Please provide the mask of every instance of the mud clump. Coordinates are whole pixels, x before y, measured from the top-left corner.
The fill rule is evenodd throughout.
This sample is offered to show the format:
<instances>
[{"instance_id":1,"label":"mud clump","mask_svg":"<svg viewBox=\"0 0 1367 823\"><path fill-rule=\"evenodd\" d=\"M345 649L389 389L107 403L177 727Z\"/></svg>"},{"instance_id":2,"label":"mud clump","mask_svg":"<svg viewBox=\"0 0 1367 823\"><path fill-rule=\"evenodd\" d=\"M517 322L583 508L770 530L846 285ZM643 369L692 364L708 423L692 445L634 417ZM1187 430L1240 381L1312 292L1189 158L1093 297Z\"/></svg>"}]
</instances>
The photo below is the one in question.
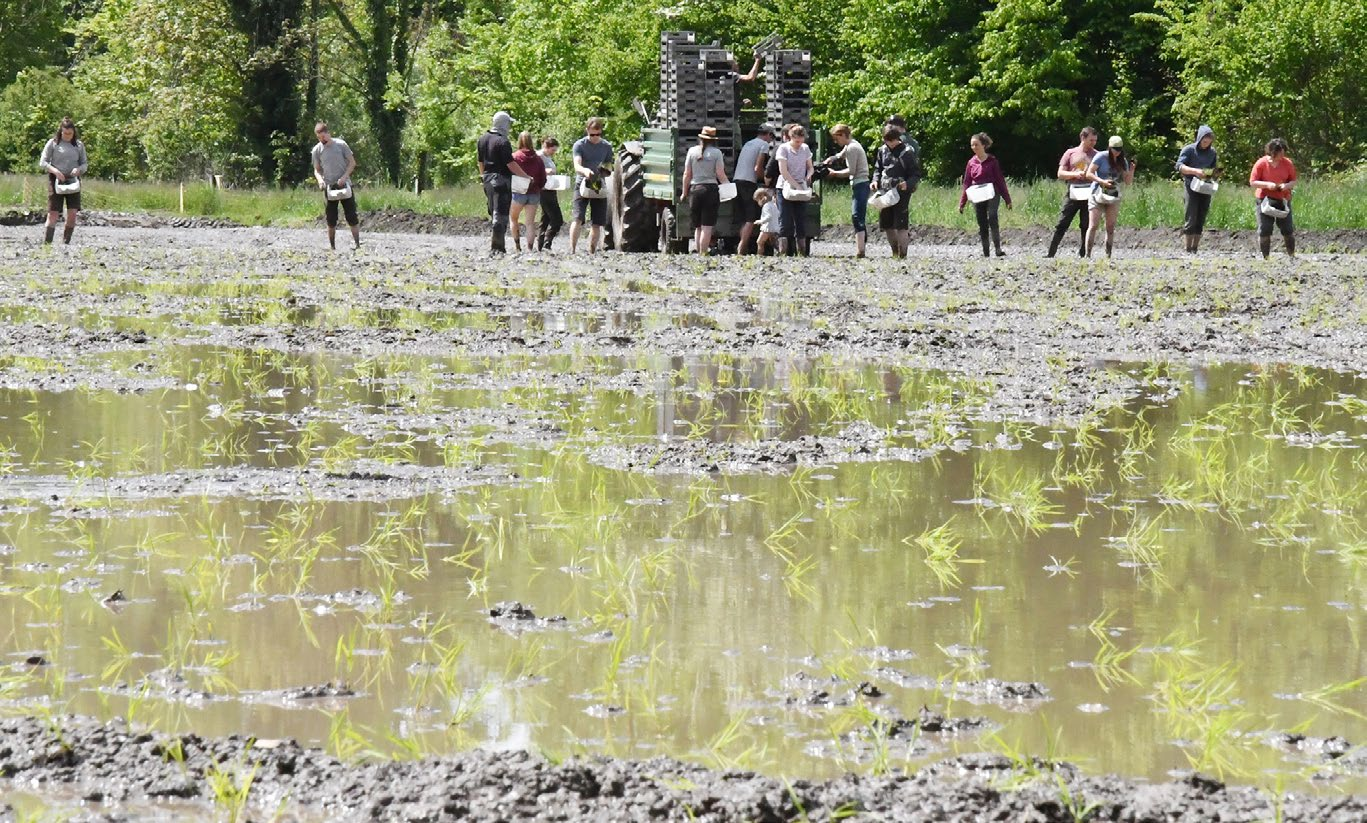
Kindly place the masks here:
<instances>
[{"instance_id":1,"label":"mud clump","mask_svg":"<svg viewBox=\"0 0 1367 823\"><path fill-rule=\"evenodd\" d=\"M1086 777L1070 764L1038 761L1032 766L1037 780L1021 775L1019 764L999 755L975 754L949 758L910 774L879 777L849 775L826 781L785 781L742 770L718 771L666 758L637 761L598 757L553 764L529 753L478 751L414 762L344 764L322 752L287 741L259 741L248 737L206 738L195 735L165 736L79 717L0 719L0 774L40 791L97 796L106 803L137 803L170 796L211 808L208 772L229 769L251 774L249 812L346 821L452 821L464 819L610 821L686 818L711 821L817 819L853 814L863 819L962 821L999 820L1069 821L1069 798L1094 808L1093 820L1270 820L1274 799L1254 788L1234 788L1197 774L1162 784L1137 783L1113 777ZM1282 820L1355 823L1367 816L1367 798L1286 796L1280 799ZM913 722L930 726L934 721L924 716Z\"/></svg>"}]
</instances>

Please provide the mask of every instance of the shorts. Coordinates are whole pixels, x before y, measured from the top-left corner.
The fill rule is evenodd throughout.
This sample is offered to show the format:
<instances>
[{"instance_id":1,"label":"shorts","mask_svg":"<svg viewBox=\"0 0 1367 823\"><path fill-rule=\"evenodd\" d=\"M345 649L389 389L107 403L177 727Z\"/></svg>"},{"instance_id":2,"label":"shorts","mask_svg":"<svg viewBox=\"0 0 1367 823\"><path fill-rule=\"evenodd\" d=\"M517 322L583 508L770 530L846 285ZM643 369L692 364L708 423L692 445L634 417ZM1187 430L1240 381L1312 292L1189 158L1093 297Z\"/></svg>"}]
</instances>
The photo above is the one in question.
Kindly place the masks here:
<instances>
[{"instance_id":1,"label":"shorts","mask_svg":"<svg viewBox=\"0 0 1367 823\"><path fill-rule=\"evenodd\" d=\"M573 200L572 209L572 221L583 224L587 211L593 227L603 227L607 225L607 198L589 199L576 194Z\"/></svg>"},{"instance_id":2,"label":"shorts","mask_svg":"<svg viewBox=\"0 0 1367 823\"><path fill-rule=\"evenodd\" d=\"M57 181L54 175L49 174L48 212L60 212L66 210L81 211L81 191L65 194L57 194L54 187Z\"/></svg>"},{"instance_id":3,"label":"shorts","mask_svg":"<svg viewBox=\"0 0 1367 823\"><path fill-rule=\"evenodd\" d=\"M736 210L742 223L752 223L760 219L762 208L753 198L758 188L758 184L754 182L738 180L732 182L736 184L738 205Z\"/></svg>"},{"instance_id":4,"label":"shorts","mask_svg":"<svg viewBox=\"0 0 1367 823\"><path fill-rule=\"evenodd\" d=\"M346 221L349 226L357 226L359 221L354 195L342 201L326 200L325 212L326 223L329 228L335 227L338 222L338 210L340 205L346 216Z\"/></svg>"},{"instance_id":5,"label":"shorts","mask_svg":"<svg viewBox=\"0 0 1367 823\"><path fill-rule=\"evenodd\" d=\"M691 185L689 193L689 204L691 221L694 228L711 228L716 226L720 204L719 185L710 184Z\"/></svg>"},{"instance_id":6,"label":"shorts","mask_svg":"<svg viewBox=\"0 0 1367 823\"><path fill-rule=\"evenodd\" d=\"M909 200L907 193L903 192L901 200L894 206L882 209L879 214L879 228L885 231L896 230L909 230Z\"/></svg>"},{"instance_id":7,"label":"shorts","mask_svg":"<svg viewBox=\"0 0 1367 823\"><path fill-rule=\"evenodd\" d=\"M512 202L517 203L523 206L536 206L540 204L541 200L541 192L535 193L512 193Z\"/></svg>"},{"instance_id":8,"label":"shorts","mask_svg":"<svg viewBox=\"0 0 1367 823\"><path fill-rule=\"evenodd\" d=\"M1291 237L1294 232L1294 225L1293 220L1294 212L1288 199L1286 207L1288 212L1287 217L1279 218L1268 215L1262 213L1261 208L1262 198L1255 198L1255 212L1258 222L1258 233L1260 237L1270 237L1275 226L1283 237Z\"/></svg>"}]
</instances>

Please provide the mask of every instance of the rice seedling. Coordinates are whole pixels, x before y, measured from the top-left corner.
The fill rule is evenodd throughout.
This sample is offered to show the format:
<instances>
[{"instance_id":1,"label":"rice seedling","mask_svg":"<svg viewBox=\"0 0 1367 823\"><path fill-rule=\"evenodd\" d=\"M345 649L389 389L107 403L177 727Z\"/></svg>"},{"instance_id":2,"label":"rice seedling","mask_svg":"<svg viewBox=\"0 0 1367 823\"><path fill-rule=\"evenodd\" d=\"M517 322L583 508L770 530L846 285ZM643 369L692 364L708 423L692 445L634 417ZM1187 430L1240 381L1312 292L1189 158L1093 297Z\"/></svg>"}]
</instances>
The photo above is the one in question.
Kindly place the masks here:
<instances>
[{"instance_id":1,"label":"rice seedling","mask_svg":"<svg viewBox=\"0 0 1367 823\"><path fill-rule=\"evenodd\" d=\"M260 766L253 764L249 769L242 763L230 767L218 762L208 767L204 773L214 805L224 813L229 823L236 823L240 820L244 820L250 797L251 787Z\"/></svg>"},{"instance_id":2,"label":"rice seedling","mask_svg":"<svg viewBox=\"0 0 1367 823\"><path fill-rule=\"evenodd\" d=\"M959 572L960 565L984 563L981 559L960 557L959 552L963 539L957 534L952 519L936 527L925 531L919 535L906 537L902 541L905 545L920 547L925 553L924 562L938 581L942 589L958 588L962 582Z\"/></svg>"}]
</instances>

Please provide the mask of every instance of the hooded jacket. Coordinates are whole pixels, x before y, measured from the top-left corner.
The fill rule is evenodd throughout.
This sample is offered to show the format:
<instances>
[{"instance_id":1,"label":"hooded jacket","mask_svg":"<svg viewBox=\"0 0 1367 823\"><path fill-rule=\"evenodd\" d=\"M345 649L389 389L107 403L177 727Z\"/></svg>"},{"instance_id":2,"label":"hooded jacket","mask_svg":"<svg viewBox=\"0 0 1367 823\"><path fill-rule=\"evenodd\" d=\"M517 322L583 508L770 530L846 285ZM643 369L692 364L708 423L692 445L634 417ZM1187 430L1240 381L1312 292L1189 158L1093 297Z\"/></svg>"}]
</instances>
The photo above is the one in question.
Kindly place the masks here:
<instances>
[{"instance_id":1,"label":"hooded jacket","mask_svg":"<svg viewBox=\"0 0 1367 823\"><path fill-rule=\"evenodd\" d=\"M1193 168L1214 168L1217 164L1217 153L1213 147L1213 141L1210 148L1204 149L1199 148L1202 139L1208 136L1214 137L1213 130L1207 125L1201 125L1196 134L1195 142L1184 147L1181 151L1175 166L1179 171L1183 165ZM1196 176L1184 174L1185 178L1191 178Z\"/></svg>"}]
</instances>

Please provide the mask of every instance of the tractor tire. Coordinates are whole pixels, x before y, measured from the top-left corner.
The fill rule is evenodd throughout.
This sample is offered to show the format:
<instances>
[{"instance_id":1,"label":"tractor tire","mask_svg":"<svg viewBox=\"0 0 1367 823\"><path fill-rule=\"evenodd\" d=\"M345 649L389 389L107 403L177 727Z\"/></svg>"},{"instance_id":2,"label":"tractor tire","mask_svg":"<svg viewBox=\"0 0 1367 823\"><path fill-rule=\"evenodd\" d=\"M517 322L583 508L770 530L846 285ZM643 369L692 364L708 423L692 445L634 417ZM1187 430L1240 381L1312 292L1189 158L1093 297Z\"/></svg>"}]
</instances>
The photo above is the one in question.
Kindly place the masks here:
<instances>
[{"instance_id":1,"label":"tractor tire","mask_svg":"<svg viewBox=\"0 0 1367 823\"><path fill-rule=\"evenodd\" d=\"M644 150L640 143L629 142L618 150L611 182L611 212L612 232L616 250L623 252L657 252L659 235L656 224L654 204L646 198L644 171L642 163Z\"/></svg>"},{"instance_id":2,"label":"tractor tire","mask_svg":"<svg viewBox=\"0 0 1367 823\"><path fill-rule=\"evenodd\" d=\"M674 209L671 205L660 210L660 223L659 242L660 246L667 254L688 254L690 241L686 239L675 239L676 225L676 215Z\"/></svg>"}]
</instances>

